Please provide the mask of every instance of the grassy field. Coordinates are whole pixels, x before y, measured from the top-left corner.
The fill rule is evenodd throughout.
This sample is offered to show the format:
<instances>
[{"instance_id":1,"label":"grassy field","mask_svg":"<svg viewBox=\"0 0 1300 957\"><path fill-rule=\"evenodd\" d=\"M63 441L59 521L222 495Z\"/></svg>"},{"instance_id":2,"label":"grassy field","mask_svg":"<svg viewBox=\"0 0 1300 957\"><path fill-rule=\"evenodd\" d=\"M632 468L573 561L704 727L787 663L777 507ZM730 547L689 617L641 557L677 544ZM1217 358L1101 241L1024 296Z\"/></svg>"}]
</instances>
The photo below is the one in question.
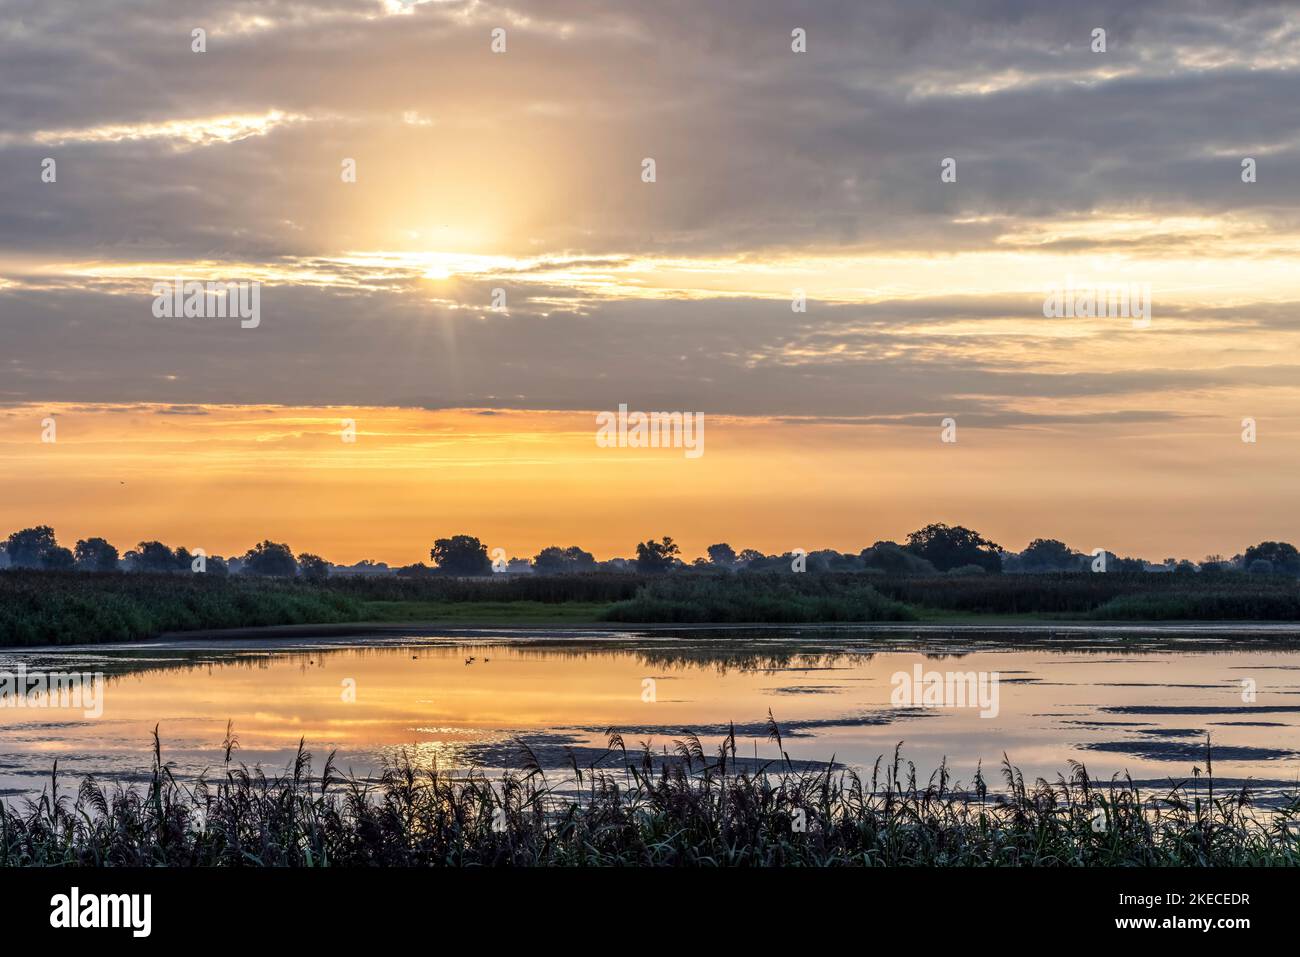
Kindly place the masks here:
<instances>
[{"instance_id":1,"label":"grassy field","mask_svg":"<svg viewBox=\"0 0 1300 957\"><path fill-rule=\"evenodd\" d=\"M975 623L1198 621L1300 621L1300 585L1290 577L1237 574L1088 574L947 576L914 578L862 573L730 574L679 573L662 576L591 574L497 578L340 578L322 582L181 574L94 573L0 570L0 646L140 640L168 632L336 623L575 624L894 622Z\"/></svg>"},{"instance_id":2,"label":"grassy field","mask_svg":"<svg viewBox=\"0 0 1300 957\"><path fill-rule=\"evenodd\" d=\"M594 602L569 602L547 603L532 601L494 602L485 601L465 602L378 601L362 603L362 620L386 623L421 622L451 622L497 624L588 624L598 622L613 604Z\"/></svg>"},{"instance_id":3,"label":"grassy field","mask_svg":"<svg viewBox=\"0 0 1300 957\"><path fill-rule=\"evenodd\" d=\"M747 623L869 622L917 620L916 611L899 601L882 596L863 575L757 575L665 577L647 582L633 598L613 604L603 615L607 620L626 622Z\"/></svg>"},{"instance_id":4,"label":"grassy field","mask_svg":"<svg viewBox=\"0 0 1300 957\"><path fill-rule=\"evenodd\" d=\"M363 603L339 591L288 581L257 579L229 579L190 574L164 575L108 573L46 572L0 570L0 645L36 645L139 640L170 631L314 623L320 624L361 620Z\"/></svg>"},{"instance_id":5,"label":"grassy field","mask_svg":"<svg viewBox=\"0 0 1300 957\"><path fill-rule=\"evenodd\" d=\"M0 804L0 867L610 866L1014 866L1059 867L1300 865L1300 835L1286 826L1300 809L1300 798L1281 808L1255 809L1246 792L1216 793L1212 776L1156 794L1143 794L1129 781L1094 784L1080 764L1056 781L1027 786L1020 772L1005 763L997 792L980 776L963 789L942 769L920 783L897 754L864 777L842 769L796 772L779 760L760 770L738 766L734 734L709 755L696 736L686 733L672 756L628 752L620 735L611 732L605 758L570 772L578 787L559 791L521 742L520 771L501 781L450 775L401 760L374 783L339 777L329 757L318 777L302 747L292 768L275 778L230 761L235 742L228 741L222 766L192 786L176 782L156 740L150 782L144 790L109 790L87 777L71 798L53 791L21 808ZM773 725L769 734L781 749L780 730Z\"/></svg>"}]
</instances>

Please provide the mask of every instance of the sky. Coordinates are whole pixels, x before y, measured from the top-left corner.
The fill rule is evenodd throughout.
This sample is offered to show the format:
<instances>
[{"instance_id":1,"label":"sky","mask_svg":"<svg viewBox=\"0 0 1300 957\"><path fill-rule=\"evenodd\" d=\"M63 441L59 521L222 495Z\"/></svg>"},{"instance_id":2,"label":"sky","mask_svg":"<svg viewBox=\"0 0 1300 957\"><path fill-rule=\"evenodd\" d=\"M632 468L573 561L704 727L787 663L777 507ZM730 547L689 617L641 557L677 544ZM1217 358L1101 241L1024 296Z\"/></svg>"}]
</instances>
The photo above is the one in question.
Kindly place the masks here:
<instances>
[{"instance_id":1,"label":"sky","mask_svg":"<svg viewBox=\"0 0 1300 957\"><path fill-rule=\"evenodd\" d=\"M678 2L401 0L49 2L0 0L0 533L51 523L64 544L102 534L124 550L147 538L232 555L267 537L335 560L421 561L434 538L468 532L516 557L556 543L624 557L645 537L673 535L690 558L717 541L769 551L860 548L935 521L964 524L1015 550L1037 536L1154 559L1236 553L1261 539L1300 539L1292 480L1300 463L1300 96L1300 13L1293 4L1242 2ZM597 446L595 415L619 408L704 414L704 453ZM154 284L176 280L259 283L259 318L246 329L238 318L157 316ZM1044 316L1044 299L1063 287L1142 290L1147 316Z\"/></svg>"}]
</instances>

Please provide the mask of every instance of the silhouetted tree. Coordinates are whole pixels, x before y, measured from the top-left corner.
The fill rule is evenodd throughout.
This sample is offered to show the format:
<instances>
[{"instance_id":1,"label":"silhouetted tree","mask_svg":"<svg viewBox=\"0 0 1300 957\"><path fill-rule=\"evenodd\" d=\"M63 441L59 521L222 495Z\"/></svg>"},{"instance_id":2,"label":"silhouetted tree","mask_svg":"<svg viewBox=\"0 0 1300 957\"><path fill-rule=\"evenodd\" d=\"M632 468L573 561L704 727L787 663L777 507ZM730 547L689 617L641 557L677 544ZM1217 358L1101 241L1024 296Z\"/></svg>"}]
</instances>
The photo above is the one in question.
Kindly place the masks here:
<instances>
[{"instance_id":1,"label":"silhouetted tree","mask_svg":"<svg viewBox=\"0 0 1300 957\"><path fill-rule=\"evenodd\" d=\"M793 558L792 553L766 555L756 550L746 550L740 557L745 559L743 570L753 572L792 571L791 565Z\"/></svg>"},{"instance_id":2,"label":"silhouetted tree","mask_svg":"<svg viewBox=\"0 0 1300 957\"><path fill-rule=\"evenodd\" d=\"M1080 568L1081 556L1059 540L1038 538L1032 541L1020 554L1023 569L1027 571L1057 571L1074 570Z\"/></svg>"},{"instance_id":3,"label":"silhouetted tree","mask_svg":"<svg viewBox=\"0 0 1300 957\"><path fill-rule=\"evenodd\" d=\"M679 554L680 550L670 537L665 536L661 541L657 542L652 539L638 544L636 548L636 560L637 570L643 573L662 573L672 567L673 559Z\"/></svg>"},{"instance_id":4,"label":"silhouetted tree","mask_svg":"<svg viewBox=\"0 0 1300 957\"><path fill-rule=\"evenodd\" d=\"M860 556L865 568L879 570L890 576L917 575L935 574L936 569L930 562L905 550L898 544L892 541L878 541L871 547L863 550Z\"/></svg>"},{"instance_id":5,"label":"silhouetted tree","mask_svg":"<svg viewBox=\"0 0 1300 957\"><path fill-rule=\"evenodd\" d=\"M242 558L242 573L268 577L294 577L298 569L292 552L288 545L265 540L252 548Z\"/></svg>"},{"instance_id":6,"label":"silhouetted tree","mask_svg":"<svg viewBox=\"0 0 1300 957\"><path fill-rule=\"evenodd\" d=\"M550 546L540 551L532 560L532 565L535 571L545 574L560 573L568 573L594 570L596 563L593 555L574 545L564 549L557 546Z\"/></svg>"},{"instance_id":7,"label":"silhouetted tree","mask_svg":"<svg viewBox=\"0 0 1300 957\"><path fill-rule=\"evenodd\" d=\"M142 542L138 544L136 551L128 553L136 570L146 572L173 572L178 570L177 557L173 551L165 545L157 541ZM188 570L189 564L187 560L184 568Z\"/></svg>"},{"instance_id":8,"label":"silhouetted tree","mask_svg":"<svg viewBox=\"0 0 1300 957\"><path fill-rule=\"evenodd\" d=\"M48 526L37 526L12 533L5 541L4 548L13 566L27 568L43 567L47 554L58 546L53 529Z\"/></svg>"},{"instance_id":9,"label":"silhouetted tree","mask_svg":"<svg viewBox=\"0 0 1300 957\"><path fill-rule=\"evenodd\" d=\"M973 564L978 565L990 572L1001 572L1001 547L975 532L962 526L948 526L942 523L934 523L909 534L906 549L930 562L938 571L947 571L960 566Z\"/></svg>"},{"instance_id":10,"label":"silhouetted tree","mask_svg":"<svg viewBox=\"0 0 1300 957\"><path fill-rule=\"evenodd\" d=\"M860 570L863 566L860 555L841 553L833 549L824 549L811 552L807 555L807 571L847 572Z\"/></svg>"},{"instance_id":11,"label":"silhouetted tree","mask_svg":"<svg viewBox=\"0 0 1300 957\"><path fill-rule=\"evenodd\" d=\"M429 555L440 573L462 576L477 576L491 574L492 564L488 556L487 548L478 538L466 535L457 535L450 538L436 539Z\"/></svg>"},{"instance_id":12,"label":"silhouetted tree","mask_svg":"<svg viewBox=\"0 0 1300 957\"><path fill-rule=\"evenodd\" d=\"M336 572L340 572L363 576L376 576L389 574L390 570L386 563L363 559L353 565L342 568L336 568ZM405 566L409 568L414 566Z\"/></svg>"},{"instance_id":13,"label":"silhouetted tree","mask_svg":"<svg viewBox=\"0 0 1300 957\"><path fill-rule=\"evenodd\" d=\"M45 553L42 559L42 568L53 570L68 570L75 567L75 559L72 551L64 547L56 545Z\"/></svg>"},{"instance_id":14,"label":"silhouetted tree","mask_svg":"<svg viewBox=\"0 0 1300 957\"><path fill-rule=\"evenodd\" d=\"M729 568L735 565L737 560L737 555L735 551L729 544L720 543L708 546L707 553L712 564Z\"/></svg>"},{"instance_id":15,"label":"silhouetted tree","mask_svg":"<svg viewBox=\"0 0 1300 957\"><path fill-rule=\"evenodd\" d=\"M1105 564L1104 569L1106 573L1136 573L1145 572L1146 564L1142 559L1121 557L1109 551L1104 551ZM1081 569L1091 572L1097 556L1088 555L1082 557Z\"/></svg>"},{"instance_id":16,"label":"silhouetted tree","mask_svg":"<svg viewBox=\"0 0 1300 957\"><path fill-rule=\"evenodd\" d=\"M118 550L103 538L95 537L93 538L80 540L75 544L74 556L77 567L86 571L111 571L117 568L119 557Z\"/></svg>"},{"instance_id":17,"label":"silhouetted tree","mask_svg":"<svg viewBox=\"0 0 1300 957\"><path fill-rule=\"evenodd\" d=\"M319 556L311 553L302 553L296 559L303 578L309 581L325 581L329 576L330 571L329 563Z\"/></svg>"},{"instance_id":18,"label":"silhouetted tree","mask_svg":"<svg viewBox=\"0 0 1300 957\"><path fill-rule=\"evenodd\" d=\"M1273 572L1293 574L1300 574L1300 554L1294 546L1285 542L1266 541L1246 549L1243 560L1246 567L1255 572L1254 563L1261 560L1269 562Z\"/></svg>"}]
</instances>

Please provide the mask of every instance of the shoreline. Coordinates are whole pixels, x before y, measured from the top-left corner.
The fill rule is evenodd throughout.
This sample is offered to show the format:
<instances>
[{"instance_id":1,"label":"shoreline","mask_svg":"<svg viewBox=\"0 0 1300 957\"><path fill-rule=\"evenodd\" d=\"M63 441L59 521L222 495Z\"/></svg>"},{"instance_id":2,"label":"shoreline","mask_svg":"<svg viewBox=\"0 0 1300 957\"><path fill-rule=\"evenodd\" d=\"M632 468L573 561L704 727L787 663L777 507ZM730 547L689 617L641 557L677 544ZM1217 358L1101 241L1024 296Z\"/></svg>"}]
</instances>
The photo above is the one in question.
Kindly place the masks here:
<instances>
[{"instance_id":1,"label":"shoreline","mask_svg":"<svg viewBox=\"0 0 1300 957\"><path fill-rule=\"evenodd\" d=\"M369 635L426 637L477 633L485 630L515 632L545 631L550 634L572 634L644 632L653 633L692 632L790 631L801 630L865 632L875 634L914 634L918 635L996 633L1071 634L1153 632L1171 635L1258 634L1262 636L1286 635L1300 638L1300 622L1188 621L1091 622L1082 620L1054 622L1040 621L978 623L965 619L948 623L934 621L906 623L893 622L721 623L629 623L592 621L588 623L513 620L468 622L461 619L445 621L373 622L265 626L168 632L146 641L155 642L167 641L315 637L348 637Z\"/></svg>"},{"instance_id":2,"label":"shoreline","mask_svg":"<svg viewBox=\"0 0 1300 957\"><path fill-rule=\"evenodd\" d=\"M811 632L826 634L850 632L862 636L934 638L944 636L1002 635L1032 638L1107 637L1137 636L1203 638L1300 638L1300 621L1166 621L1010 620L993 616L987 624L964 616L949 622L933 619L921 622L679 623L638 623L541 619L533 621L445 619L414 620L407 622L377 621L255 626L165 632L149 638L36 645L0 645L1 653L46 653L81 648L124 648L172 644L306 639L389 638L481 638L488 632L519 640L534 635L543 639L587 640L620 636L630 638L689 633L698 638L703 633Z\"/></svg>"}]
</instances>

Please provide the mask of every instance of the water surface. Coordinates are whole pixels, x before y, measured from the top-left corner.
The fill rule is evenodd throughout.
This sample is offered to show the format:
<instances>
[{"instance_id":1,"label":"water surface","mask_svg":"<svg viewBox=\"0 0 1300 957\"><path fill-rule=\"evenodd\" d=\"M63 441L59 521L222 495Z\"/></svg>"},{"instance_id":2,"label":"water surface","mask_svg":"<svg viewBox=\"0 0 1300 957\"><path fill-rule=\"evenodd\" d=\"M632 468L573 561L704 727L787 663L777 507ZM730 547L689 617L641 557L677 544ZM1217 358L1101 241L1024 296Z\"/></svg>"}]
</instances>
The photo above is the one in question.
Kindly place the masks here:
<instances>
[{"instance_id":1,"label":"water surface","mask_svg":"<svg viewBox=\"0 0 1300 957\"><path fill-rule=\"evenodd\" d=\"M1300 784L1300 638L1293 629L1122 629L1045 631L950 629L866 630L857 626L723 631L540 630L529 633L459 629L436 635L184 642L0 651L0 671L45 669L104 673L103 714L92 718L70 709L0 708L0 794L31 796L46 787L56 758L65 789L87 772L126 784L148 769L156 724L166 759L186 778L221 766L221 745L230 721L240 744L235 759L273 772L285 768L302 738L320 763L331 750L339 770L369 777L404 753L422 765L492 773L521 766L523 740L539 762L557 775L571 762L609 764L606 729L619 729L629 750L674 751L674 742L694 731L711 757L734 723L738 754L761 765L781 759L765 728L770 710L782 731L784 749L795 762L835 762L865 770L899 743L923 780L945 760L956 779L969 784L979 764L993 783L1004 754L1030 778L1068 773L1067 760L1081 761L1096 780L1123 773L1154 787L1191 779L1194 768L1205 768L1205 736L1212 737L1215 778L1225 786L1248 781L1268 792ZM891 703L894 675L920 664L924 671L998 673L998 714L982 718L977 708L897 707Z\"/></svg>"}]
</instances>

